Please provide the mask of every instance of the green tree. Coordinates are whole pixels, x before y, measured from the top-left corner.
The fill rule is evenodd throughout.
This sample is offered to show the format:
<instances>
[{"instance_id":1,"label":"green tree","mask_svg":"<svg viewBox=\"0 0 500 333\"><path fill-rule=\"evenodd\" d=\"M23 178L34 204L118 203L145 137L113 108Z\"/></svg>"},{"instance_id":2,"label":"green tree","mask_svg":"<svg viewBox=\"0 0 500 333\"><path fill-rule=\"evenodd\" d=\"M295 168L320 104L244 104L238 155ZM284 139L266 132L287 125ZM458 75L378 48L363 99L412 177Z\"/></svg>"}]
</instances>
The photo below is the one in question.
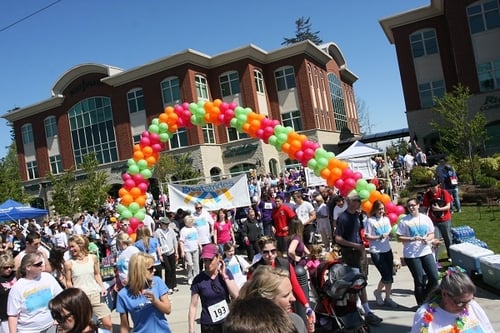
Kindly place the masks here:
<instances>
[{"instance_id":1,"label":"green tree","mask_svg":"<svg viewBox=\"0 0 500 333\"><path fill-rule=\"evenodd\" d=\"M311 27L310 18L300 17L295 22L296 28L295 37L291 38L283 38L284 40L280 45L289 45L297 43L302 41L309 40L315 44L318 45L323 43L322 39L319 36L319 31L313 32L311 31Z\"/></svg>"},{"instance_id":2,"label":"green tree","mask_svg":"<svg viewBox=\"0 0 500 333\"><path fill-rule=\"evenodd\" d=\"M167 183L173 181L178 181L185 180L187 184L196 184L201 176L201 173L193 168L193 162L190 153L185 153L176 155L169 153L162 153L155 167L155 174L160 184Z\"/></svg>"},{"instance_id":3,"label":"green tree","mask_svg":"<svg viewBox=\"0 0 500 333\"><path fill-rule=\"evenodd\" d=\"M78 184L76 193L79 199L79 203L80 209L86 209L92 211L98 210L105 202L111 187L108 182L108 175L106 171L98 170L99 163L94 152L85 156L82 163L78 167L85 172L86 178Z\"/></svg>"},{"instance_id":4,"label":"green tree","mask_svg":"<svg viewBox=\"0 0 500 333\"><path fill-rule=\"evenodd\" d=\"M0 160L0 202L3 202L8 199L12 199L21 202L29 202L30 197L23 192L23 188L22 183L19 172L19 165L15 143L16 142L12 142L8 149L7 155Z\"/></svg>"},{"instance_id":5,"label":"green tree","mask_svg":"<svg viewBox=\"0 0 500 333\"><path fill-rule=\"evenodd\" d=\"M486 124L486 118L482 112L470 112L468 105L468 101L471 95L468 87L459 85L454 87L453 91L445 94L443 97L434 99L435 105L431 110L438 115L437 120L431 121L431 127L440 134L440 141L437 146L441 151L457 159L462 160L468 159L470 162L471 179L475 182L475 177L474 173L477 169L478 153L482 150L487 139Z\"/></svg>"},{"instance_id":6,"label":"green tree","mask_svg":"<svg viewBox=\"0 0 500 333\"><path fill-rule=\"evenodd\" d=\"M472 114L468 108L468 101L471 95L469 88L459 85L454 87L453 91L445 94L443 97L435 99L435 105L431 110L438 115L438 119L431 122L431 126L439 133L441 141L438 148L442 151L457 158L466 158L477 154L483 148L487 137L486 126L486 119L483 113L479 112Z\"/></svg>"},{"instance_id":7,"label":"green tree","mask_svg":"<svg viewBox=\"0 0 500 333\"><path fill-rule=\"evenodd\" d=\"M49 174L47 177L51 185L51 200L49 203L55 212L61 215L72 216L79 211L79 201L77 195L75 173L73 169L69 169L58 175Z\"/></svg>"}]
</instances>

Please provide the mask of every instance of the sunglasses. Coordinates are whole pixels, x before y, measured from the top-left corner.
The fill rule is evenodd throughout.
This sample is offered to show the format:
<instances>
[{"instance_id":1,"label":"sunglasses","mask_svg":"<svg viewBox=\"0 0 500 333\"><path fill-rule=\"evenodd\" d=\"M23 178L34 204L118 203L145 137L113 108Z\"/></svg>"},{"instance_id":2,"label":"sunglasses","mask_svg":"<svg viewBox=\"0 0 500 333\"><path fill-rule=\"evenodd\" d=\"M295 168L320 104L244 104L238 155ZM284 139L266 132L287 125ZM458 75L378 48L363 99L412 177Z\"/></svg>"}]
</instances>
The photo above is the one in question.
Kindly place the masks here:
<instances>
[{"instance_id":1,"label":"sunglasses","mask_svg":"<svg viewBox=\"0 0 500 333\"><path fill-rule=\"evenodd\" d=\"M12 269L15 267L13 266L4 266L1 268L6 269Z\"/></svg>"},{"instance_id":2,"label":"sunglasses","mask_svg":"<svg viewBox=\"0 0 500 333\"><path fill-rule=\"evenodd\" d=\"M153 266L149 267L147 269L151 274L155 269L155 267Z\"/></svg>"},{"instance_id":3,"label":"sunglasses","mask_svg":"<svg viewBox=\"0 0 500 333\"><path fill-rule=\"evenodd\" d=\"M41 267L43 265L43 261L41 261L36 263L35 263L30 266Z\"/></svg>"},{"instance_id":4,"label":"sunglasses","mask_svg":"<svg viewBox=\"0 0 500 333\"><path fill-rule=\"evenodd\" d=\"M62 324L70 317L73 315L70 313L66 315L64 315L60 313L55 311L52 311L50 312L52 317L57 323Z\"/></svg>"},{"instance_id":5,"label":"sunglasses","mask_svg":"<svg viewBox=\"0 0 500 333\"><path fill-rule=\"evenodd\" d=\"M202 209L202 207L200 205L199 207L195 207L195 209Z\"/></svg>"},{"instance_id":6,"label":"sunglasses","mask_svg":"<svg viewBox=\"0 0 500 333\"><path fill-rule=\"evenodd\" d=\"M269 255L270 254L275 255L277 251L276 249L272 249L270 250L264 250L261 252L265 255Z\"/></svg>"}]
</instances>

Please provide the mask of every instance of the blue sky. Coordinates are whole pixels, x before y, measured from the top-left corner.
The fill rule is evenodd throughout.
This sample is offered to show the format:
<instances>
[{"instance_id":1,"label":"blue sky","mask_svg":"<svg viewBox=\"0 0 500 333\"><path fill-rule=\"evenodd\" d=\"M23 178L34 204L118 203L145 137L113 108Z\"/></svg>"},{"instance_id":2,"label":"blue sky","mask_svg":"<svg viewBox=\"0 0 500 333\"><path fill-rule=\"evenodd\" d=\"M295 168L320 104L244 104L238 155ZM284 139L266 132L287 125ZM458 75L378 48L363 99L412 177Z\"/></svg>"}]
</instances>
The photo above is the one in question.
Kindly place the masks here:
<instances>
[{"instance_id":1,"label":"blue sky","mask_svg":"<svg viewBox=\"0 0 500 333\"><path fill-rule=\"evenodd\" d=\"M430 0L357 0L307 0L232 1L228 0L206 1L187 0L176 2L161 0L132 1L128 0L60 0L56 4L7 29L0 31L0 115L15 107L25 107L49 98L51 89L57 80L69 69L82 63L98 63L129 69L190 48L209 55L213 55L251 44L268 51L280 48L284 37L295 37L295 21L300 17L310 17L313 31L318 31L323 42L334 42L339 46L347 62L347 67L359 77L354 86L355 93L364 103L370 119L372 133L407 127L401 84L394 46L389 43L378 21L382 18L430 4ZM0 30L56 1L52 0L1 0L0 5ZM2 118L0 124L0 157L4 157L11 140L6 120Z\"/></svg>"}]
</instances>

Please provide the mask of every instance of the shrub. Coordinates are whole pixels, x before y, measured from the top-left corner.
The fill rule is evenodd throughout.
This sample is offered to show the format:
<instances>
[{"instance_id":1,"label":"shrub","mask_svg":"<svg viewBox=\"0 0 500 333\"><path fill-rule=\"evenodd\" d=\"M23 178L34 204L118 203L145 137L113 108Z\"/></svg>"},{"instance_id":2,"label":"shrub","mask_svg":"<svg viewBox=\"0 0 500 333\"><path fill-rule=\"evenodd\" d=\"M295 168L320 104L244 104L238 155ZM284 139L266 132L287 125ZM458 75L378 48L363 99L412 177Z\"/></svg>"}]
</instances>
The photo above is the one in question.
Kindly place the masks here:
<instances>
[{"instance_id":1,"label":"shrub","mask_svg":"<svg viewBox=\"0 0 500 333\"><path fill-rule=\"evenodd\" d=\"M495 186L497 181L496 178L481 174L477 176L476 181L478 186L483 188L487 188Z\"/></svg>"},{"instance_id":2,"label":"shrub","mask_svg":"<svg viewBox=\"0 0 500 333\"><path fill-rule=\"evenodd\" d=\"M410 175L411 182L413 185L422 184L428 184L431 180L435 178L435 174L432 170L425 167L420 166L416 166L411 170Z\"/></svg>"}]
</instances>

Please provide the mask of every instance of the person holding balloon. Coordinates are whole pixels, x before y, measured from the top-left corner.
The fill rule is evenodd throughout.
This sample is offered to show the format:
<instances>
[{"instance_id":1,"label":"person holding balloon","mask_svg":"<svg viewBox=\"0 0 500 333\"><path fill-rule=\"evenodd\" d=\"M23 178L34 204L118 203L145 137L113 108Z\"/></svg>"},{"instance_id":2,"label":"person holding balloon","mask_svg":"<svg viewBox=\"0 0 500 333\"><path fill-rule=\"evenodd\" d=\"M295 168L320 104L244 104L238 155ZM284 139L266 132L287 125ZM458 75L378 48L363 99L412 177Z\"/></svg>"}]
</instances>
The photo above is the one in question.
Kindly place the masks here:
<instances>
[{"instance_id":1,"label":"person holding balloon","mask_svg":"<svg viewBox=\"0 0 500 333\"><path fill-rule=\"evenodd\" d=\"M393 254L390 242L391 225L388 217L386 216L384 204L381 200L377 200L373 203L370 216L366 221L365 226L365 236L369 243L369 249L372 261L379 272L381 277L376 290L373 292L378 305L383 305L394 308L400 307L391 297L391 292L393 280ZM382 297L382 293L385 288L385 301Z\"/></svg>"}]
</instances>

